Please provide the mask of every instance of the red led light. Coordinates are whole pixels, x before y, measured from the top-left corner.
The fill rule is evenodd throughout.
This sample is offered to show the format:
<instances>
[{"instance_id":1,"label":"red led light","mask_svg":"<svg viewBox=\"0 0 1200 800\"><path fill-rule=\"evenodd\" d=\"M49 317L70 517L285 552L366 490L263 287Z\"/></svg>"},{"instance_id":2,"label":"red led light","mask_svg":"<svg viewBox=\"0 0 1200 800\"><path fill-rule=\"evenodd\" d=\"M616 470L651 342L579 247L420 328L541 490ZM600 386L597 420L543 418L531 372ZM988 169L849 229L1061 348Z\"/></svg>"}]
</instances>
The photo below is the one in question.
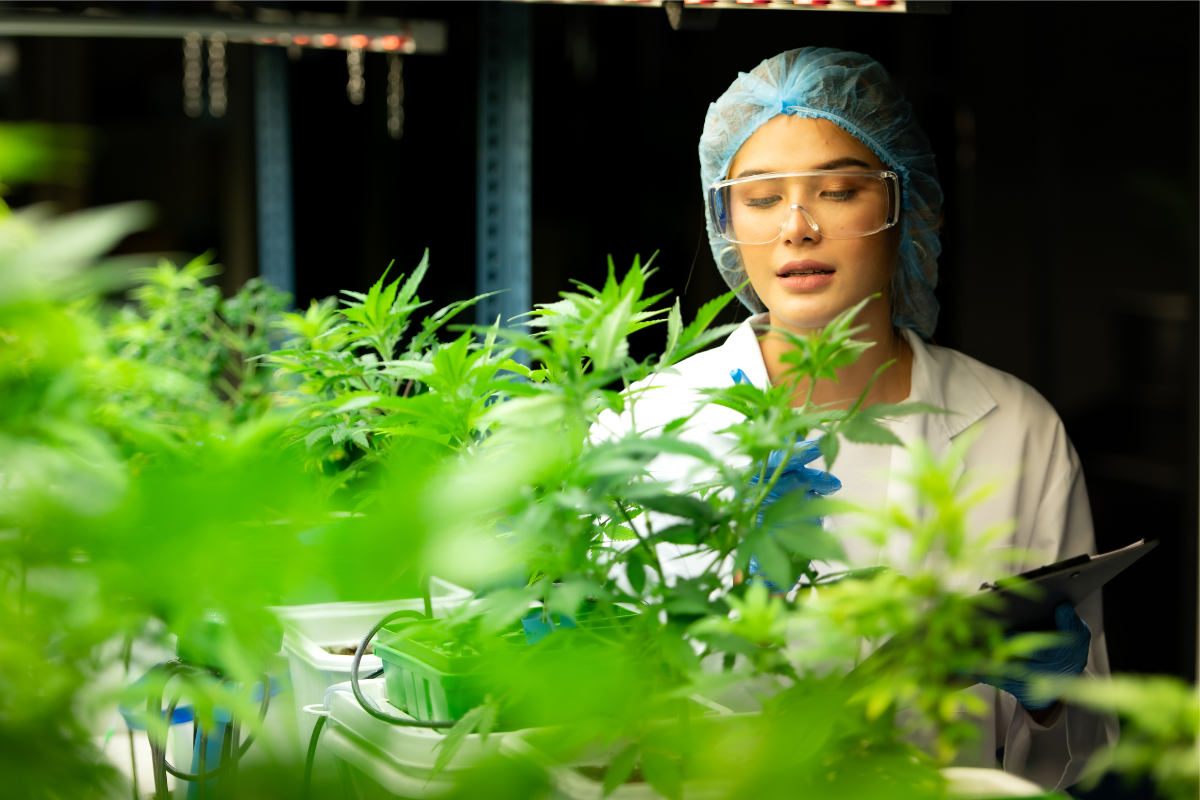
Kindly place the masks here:
<instances>
[{"instance_id":1,"label":"red led light","mask_svg":"<svg viewBox=\"0 0 1200 800\"><path fill-rule=\"evenodd\" d=\"M886 7L895 5L895 0L855 0L856 5L868 7Z\"/></svg>"},{"instance_id":2,"label":"red led light","mask_svg":"<svg viewBox=\"0 0 1200 800\"><path fill-rule=\"evenodd\" d=\"M401 40L399 36L391 35L382 37L382 47L386 50L395 50L400 48L401 44Z\"/></svg>"},{"instance_id":3,"label":"red led light","mask_svg":"<svg viewBox=\"0 0 1200 800\"><path fill-rule=\"evenodd\" d=\"M369 37L362 35L354 35L350 37L350 43L352 47L360 49L366 48L369 43Z\"/></svg>"},{"instance_id":4,"label":"red led light","mask_svg":"<svg viewBox=\"0 0 1200 800\"><path fill-rule=\"evenodd\" d=\"M322 46L327 47L336 47L339 41L337 36L330 33L320 35L319 41Z\"/></svg>"},{"instance_id":5,"label":"red led light","mask_svg":"<svg viewBox=\"0 0 1200 800\"><path fill-rule=\"evenodd\" d=\"M274 38L260 37L259 41L263 44L274 44L276 40Z\"/></svg>"},{"instance_id":6,"label":"red led light","mask_svg":"<svg viewBox=\"0 0 1200 800\"><path fill-rule=\"evenodd\" d=\"M292 40L294 44L303 46L310 44L311 40L307 35L295 35Z\"/></svg>"},{"instance_id":7,"label":"red led light","mask_svg":"<svg viewBox=\"0 0 1200 800\"><path fill-rule=\"evenodd\" d=\"M795 5L822 6L826 6L831 5L832 0L793 0Z\"/></svg>"}]
</instances>

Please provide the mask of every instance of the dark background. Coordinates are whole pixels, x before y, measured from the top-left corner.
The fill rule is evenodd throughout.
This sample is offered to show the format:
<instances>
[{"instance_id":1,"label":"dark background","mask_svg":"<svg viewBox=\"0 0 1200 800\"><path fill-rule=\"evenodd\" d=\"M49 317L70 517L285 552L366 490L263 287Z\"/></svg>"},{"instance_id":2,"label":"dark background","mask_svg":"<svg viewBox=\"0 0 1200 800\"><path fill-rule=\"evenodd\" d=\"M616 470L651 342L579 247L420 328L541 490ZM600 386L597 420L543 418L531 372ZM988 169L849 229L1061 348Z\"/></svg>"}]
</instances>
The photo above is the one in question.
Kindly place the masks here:
<instances>
[{"instance_id":1,"label":"dark background","mask_svg":"<svg viewBox=\"0 0 1200 800\"><path fill-rule=\"evenodd\" d=\"M1058 408L1084 462L1101 552L1143 537L1163 540L1159 550L1104 591L1113 670L1195 675L1197 617L1197 34L1200 6L1194 3L955 3L947 15L927 15L745 9L693 12L719 15L710 30L671 30L662 8L534 5L533 299L549 302L573 280L601 281L608 253L623 270L635 255L659 251L657 288L682 292L687 314L723 289L705 242L696 145L706 109L738 74L782 50L813 44L869 52L887 67L910 99L936 151L946 200L939 292L943 313L934 339L1030 382ZM363 15L446 19L450 28L447 54L405 58L405 134L398 143L385 135L384 55L366 55L366 103L347 102L344 52L307 50L290 65L298 306L341 289L365 290L392 258L407 272L429 246L433 265L423 296L437 304L472 296L474 283L477 36L479 7L472 3L379 3L362 6ZM181 43L174 40L20 38L17 72L0 80L0 119L82 123L93 129L94 158L84 186L30 186L12 194L14 205L51 198L70 208L134 199L152 199L161 211L157 227L126 242L124 249L219 253L227 291L256 273L252 46L229 45L229 111L223 119L183 115ZM212 9L208 4L107 4L127 14L190 13ZM304 4L344 14L347 3Z\"/></svg>"}]
</instances>

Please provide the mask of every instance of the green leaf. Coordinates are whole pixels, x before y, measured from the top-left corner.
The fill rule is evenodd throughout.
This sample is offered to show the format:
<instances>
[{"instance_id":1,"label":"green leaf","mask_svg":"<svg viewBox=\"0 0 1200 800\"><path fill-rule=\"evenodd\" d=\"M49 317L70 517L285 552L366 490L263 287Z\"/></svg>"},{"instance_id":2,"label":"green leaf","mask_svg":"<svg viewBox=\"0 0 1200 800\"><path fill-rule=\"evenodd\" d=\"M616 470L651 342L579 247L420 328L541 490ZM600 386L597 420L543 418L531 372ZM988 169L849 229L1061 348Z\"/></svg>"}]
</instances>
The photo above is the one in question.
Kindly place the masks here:
<instances>
[{"instance_id":1,"label":"green leaf","mask_svg":"<svg viewBox=\"0 0 1200 800\"><path fill-rule=\"evenodd\" d=\"M740 327L740 323L732 323L705 331L693 339L682 344L676 355L676 362L702 349L712 342L724 337Z\"/></svg>"},{"instance_id":2,"label":"green leaf","mask_svg":"<svg viewBox=\"0 0 1200 800\"><path fill-rule=\"evenodd\" d=\"M814 521L824 514L828 502L821 498L811 498L802 491L795 491L786 494L766 509L763 516L763 528L790 552L809 560L813 559L829 561L835 560L844 561L846 557L840 543Z\"/></svg>"},{"instance_id":3,"label":"green leaf","mask_svg":"<svg viewBox=\"0 0 1200 800\"><path fill-rule=\"evenodd\" d=\"M631 743L615 756L611 761L603 783L603 796L607 796L627 781L632 774L638 752L638 743Z\"/></svg>"},{"instance_id":4,"label":"green leaf","mask_svg":"<svg viewBox=\"0 0 1200 800\"><path fill-rule=\"evenodd\" d=\"M477 729L481 739L481 742L486 743L488 736L494 728L499 709L498 705L490 694L485 697L483 714L481 716Z\"/></svg>"},{"instance_id":5,"label":"green leaf","mask_svg":"<svg viewBox=\"0 0 1200 800\"><path fill-rule=\"evenodd\" d=\"M825 470L832 471L840 449L840 443L837 435L830 433L820 438L819 443L819 447L825 462Z\"/></svg>"},{"instance_id":6,"label":"green leaf","mask_svg":"<svg viewBox=\"0 0 1200 800\"><path fill-rule=\"evenodd\" d=\"M499 365L499 369L511 371L527 378L531 378L531 369L524 365L511 359L507 359Z\"/></svg>"},{"instance_id":7,"label":"green leaf","mask_svg":"<svg viewBox=\"0 0 1200 800\"><path fill-rule=\"evenodd\" d=\"M359 395L353 397L334 409L331 413L345 413L373 405L380 400L380 396L376 395Z\"/></svg>"},{"instance_id":8,"label":"green leaf","mask_svg":"<svg viewBox=\"0 0 1200 800\"><path fill-rule=\"evenodd\" d=\"M902 441L889 429L881 424L864 416L856 415L838 427L838 433L850 441L868 444L891 445L903 445Z\"/></svg>"},{"instance_id":9,"label":"green leaf","mask_svg":"<svg viewBox=\"0 0 1200 800\"><path fill-rule=\"evenodd\" d=\"M538 591L534 586L517 589L504 589L491 593L486 597L489 607L480 622L480 630L485 636L497 633L527 613L531 603L537 597Z\"/></svg>"},{"instance_id":10,"label":"green leaf","mask_svg":"<svg viewBox=\"0 0 1200 800\"><path fill-rule=\"evenodd\" d=\"M406 305L415 297L417 290L429 267L429 251L427 247L420 262L396 297L392 307L401 307Z\"/></svg>"},{"instance_id":11,"label":"green leaf","mask_svg":"<svg viewBox=\"0 0 1200 800\"><path fill-rule=\"evenodd\" d=\"M846 556L842 547L835 537L816 524L793 523L770 529L771 536L793 554L805 560L838 561L846 561Z\"/></svg>"},{"instance_id":12,"label":"green leaf","mask_svg":"<svg viewBox=\"0 0 1200 800\"><path fill-rule=\"evenodd\" d=\"M663 542L675 544L694 545L698 543L699 539L698 531L695 525L678 524L670 526L655 534L652 538L654 542Z\"/></svg>"},{"instance_id":13,"label":"green leaf","mask_svg":"<svg viewBox=\"0 0 1200 800\"><path fill-rule=\"evenodd\" d=\"M636 549L629 552L627 558L627 576L630 584L636 594L641 595L644 591L646 580L646 576L644 564L640 554Z\"/></svg>"},{"instance_id":14,"label":"green leaf","mask_svg":"<svg viewBox=\"0 0 1200 800\"><path fill-rule=\"evenodd\" d=\"M682 800L683 792L683 785L681 769L677 761L664 754L652 751L642 752L641 761L643 773L648 781L658 793L671 800Z\"/></svg>"},{"instance_id":15,"label":"green leaf","mask_svg":"<svg viewBox=\"0 0 1200 800\"><path fill-rule=\"evenodd\" d=\"M319 441L328 435L333 431L335 426L323 426L307 434L304 440L306 447L310 449Z\"/></svg>"},{"instance_id":16,"label":"green leaf","mask_svg":"<svg viewBox=\"0 0 1200 800\"><path fill-rule=\"evenodd\" d=\"M795 581L791 559L777 540L760 529L754 540L753 553L761 569L759 577L767 578L774 582L783 591L787 591Z\"/></svg>"},{"instance_id":17,"label":"green leaf","mask_svg":"<svg viewBox=\"0 0 1200 800\"><path fill-rule=\"evenodd\" d=\"M695 318L683 331L681 337L681 344L687 345L701 335L722 311L737 295L736 291L730 291L706 303L699 309Z\"/></svg>"},{"instance_id":18,"label":"green leaf","mask_svg":"<svg viewBox=\"0 0 1200 800\"><path fill-rule=\"evenodd\" d=\"M709 524L715 515L711 505L696 497L689 495L656 494L635 498L637 502L650 510L694 520L702 524Z\"/></svg>"},{"instance_id":19,"label":"green leaf","mask_svg":"<svg viewBox=\"0 0 1200 800\"><path fill-rule=\"evenodd\" d=\"M666 346L662 355L659 360L660 364L666 364L670 363L675 350L680 342L683 327L680 298L677 298L668 316L668 333Z\"/></svg>"},{"instance_id":20,"label":"green leaf","mask_svg":"<svg viewBox=\"0 0 1200 800\"><path fill-rule=\"evenodd\" d=\"M444 738L434 745L434 749L440 748L430 775L431 779L440 773L450 762L466 741L468 736L475 731L484 718L487 706L481 705L467 711L462 717L449 731Z\"/></svg>"},{"instance_id":21,"label":"green leaf","mask_svg":"<svg viewBox=\"0 0 1200 800\"><path fill-rule=\"evenodd\" d=\"M589 343L591 355L597 370L604 370L625 356L628 351L628 342L625 335L632 311L633 295L628 295L619 302L615 310L603 318L595 334Z\"/></svg>"},{"instance_id":22,"label":"green leaf","mask_svg":"<svg viewBox=\"0 0 1200 800\"><path fill-rule=\"evenodd\" d=\"M385 373L401 379L411 379L420 380L434 373L436 369L432 363L416 360L394 360L382 363Z\"/></svg>"}]
</instances>

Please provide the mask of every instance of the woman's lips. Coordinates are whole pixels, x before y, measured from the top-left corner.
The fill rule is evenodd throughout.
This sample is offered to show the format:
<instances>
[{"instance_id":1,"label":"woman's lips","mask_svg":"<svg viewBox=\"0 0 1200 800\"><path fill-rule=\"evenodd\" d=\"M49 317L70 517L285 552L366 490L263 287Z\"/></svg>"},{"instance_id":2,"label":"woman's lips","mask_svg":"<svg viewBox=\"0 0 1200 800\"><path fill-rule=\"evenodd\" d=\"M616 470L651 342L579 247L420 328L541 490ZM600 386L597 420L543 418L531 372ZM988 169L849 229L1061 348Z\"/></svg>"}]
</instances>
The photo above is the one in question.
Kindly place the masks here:
<instances>
[{"instance_id":1,"label":"woman's lips","mask_svg":"<svg viewBox=\"0 0 1200 800\"><path fill-rule=\"evenodd\" d=\"M777 278L782 286L789 291L811 291L827 284L833 279L836 269L824 263L809 259L796 261L789 262L777 270Z\"/></svg>"}]
</instances>

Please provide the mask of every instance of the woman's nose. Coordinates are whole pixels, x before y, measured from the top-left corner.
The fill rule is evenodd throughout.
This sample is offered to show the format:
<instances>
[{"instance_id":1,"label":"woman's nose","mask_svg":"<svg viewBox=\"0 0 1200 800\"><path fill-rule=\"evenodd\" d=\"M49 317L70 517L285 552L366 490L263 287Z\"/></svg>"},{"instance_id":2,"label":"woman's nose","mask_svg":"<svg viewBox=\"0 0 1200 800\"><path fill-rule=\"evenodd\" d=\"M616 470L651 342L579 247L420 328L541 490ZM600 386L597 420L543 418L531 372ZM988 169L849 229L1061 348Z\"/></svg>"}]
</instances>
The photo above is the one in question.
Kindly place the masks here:
<instances>
[{"instance_id":1,"label":"woman's nose","mask_svg":"<svg viewBox=\"0 0 1200 800\"><path fill-rule=\"evenodd\" d=\"M811 217L803 207L798 205L793 205L788 208L788 213L781 226L781 235L785 243L798 243L805 240L820 241L820 233Z\"/></svg>"}]
</instances>

